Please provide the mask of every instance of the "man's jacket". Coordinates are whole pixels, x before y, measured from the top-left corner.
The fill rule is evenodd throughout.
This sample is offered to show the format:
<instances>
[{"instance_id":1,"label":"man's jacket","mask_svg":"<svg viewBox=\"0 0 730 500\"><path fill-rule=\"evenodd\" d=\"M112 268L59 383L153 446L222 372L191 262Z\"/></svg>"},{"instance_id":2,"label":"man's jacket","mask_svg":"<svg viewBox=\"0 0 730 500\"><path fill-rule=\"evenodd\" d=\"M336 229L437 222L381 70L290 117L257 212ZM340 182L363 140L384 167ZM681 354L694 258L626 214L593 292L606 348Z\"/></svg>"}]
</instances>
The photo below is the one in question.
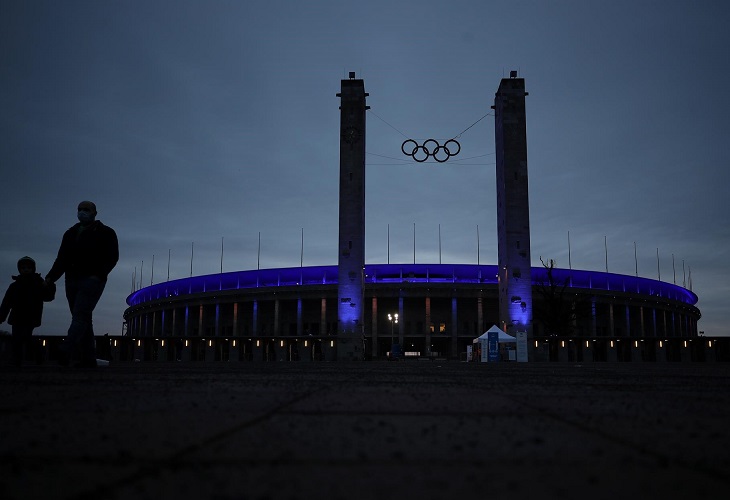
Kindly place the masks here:
<instances>
[{"instance_id":1,"label":"man's jacket","mask_svg":"<svg viewBox=\"0 0 730 500\"><path fill-rule=\"evenodd\" d=\"M56 281L65 273L67 279L95 276L106 282L108 275L117 263L119 256L117 235L113 229L104 225L99 221L95 221L85 227L78 223L71 227L64 233L57 257L46 279L52 282Z\"/></svg>"}]
</instances>

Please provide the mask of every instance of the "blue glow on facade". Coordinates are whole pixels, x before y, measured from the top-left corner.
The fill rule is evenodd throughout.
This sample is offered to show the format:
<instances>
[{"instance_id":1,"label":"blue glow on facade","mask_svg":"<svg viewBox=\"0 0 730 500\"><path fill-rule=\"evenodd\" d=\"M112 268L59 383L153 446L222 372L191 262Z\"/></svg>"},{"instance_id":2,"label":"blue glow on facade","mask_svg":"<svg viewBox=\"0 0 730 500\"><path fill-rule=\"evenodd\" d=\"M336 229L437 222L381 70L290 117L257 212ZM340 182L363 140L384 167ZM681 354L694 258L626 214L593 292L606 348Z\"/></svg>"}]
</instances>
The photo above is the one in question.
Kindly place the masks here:
<instances>
[{"instance_id":1,"label":"blue glow on facade","mask_svg":"<svg viewBox=\"0 0 730 500\"><path fill-rule=\"evenodd\" d=\"M338 285L338 266L322 266L252 270L197 276L152 285L141 289L129 295L126 300L129 307L164 299L217 292L223 292L257 288ZM497 265L447 264L372 264L365 266L364 284L413 283L449 283L498 285ZM674 300L691 305L698 303L698 296L689 290L677 285L646 278L594 271L553 269L553 277L558 282L568 281L570 288L633 293ZM547 282L547 273L543 267L532 267L532 285Z\"/></svg>"}]
</instances>

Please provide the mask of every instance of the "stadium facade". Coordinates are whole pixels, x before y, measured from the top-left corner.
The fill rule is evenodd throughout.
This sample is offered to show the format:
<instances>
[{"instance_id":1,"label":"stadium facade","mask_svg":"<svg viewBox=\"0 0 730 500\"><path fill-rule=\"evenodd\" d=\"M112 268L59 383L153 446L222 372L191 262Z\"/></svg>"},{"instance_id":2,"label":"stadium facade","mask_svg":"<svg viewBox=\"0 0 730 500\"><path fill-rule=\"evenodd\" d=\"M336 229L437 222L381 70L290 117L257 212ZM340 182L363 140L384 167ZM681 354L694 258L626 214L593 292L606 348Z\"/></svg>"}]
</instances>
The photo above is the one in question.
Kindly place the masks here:
<instances>
[{"instance_id":1,"label":"stadium facade","mask_svg":"<svg viewBox=\"0 0 730 500\"><path fill-rule=\"evenodd\" d=\"M158 344L165 339L194 340L202 349L219 345L215 359L231 359L222 353L235 348L235 358L243 360L336 360L339 337L338 266L309 267L254 270L192 277L148 286L130 295L125 315L129 337L156 340ZM421 357L462 358L474 339L499 321L499 281L496 265L438 264L386 264L364 266L364 334L361 339L366 358L387 358L392 342L402 345L407 356ZM529 348L535 357L548 339L576 341L576 354L595 350L596 341L620 339L641 342L643 351L645 342L697 337L697 295L681 286L645 278L589 271L554 269L552 281L544 268L532 268L533 287L540 289L551 281L567 284L568 300L577 313L571 318L571 335L547 331L542 322L535 322ZM540 293L535 293L535 305L539 311L542 304ZM397 324L387 319L396 313L400 316Z\"/></svg>"},{"instance_id":2,"label":"stadium facade","mask_svg":"<svg viewBox=\"0 0 730 500\"><path fill-rule=\"evenodd\" d=\"M497 191L498 265L438 264L365 264L365 118L367 107L363 81L350 74L341 89L339 234L338 265L241 271L194 277L157 284L137 290L127 298L128 308L124 313L127 337L137 339L137 349L146 344L144 359L331 360L386 359L394 342L401 345L407 357L462 359L475 339L495 324L509 334L526 336L530 360L564 357L578 360L638 357L645 359L661 358L671 339L695 340L700 313L695 293L683 287L650 279L600 272L531 266L525 99L525 82L514 73L501 81L494 100Z\"/></svg>"}]
</instances>

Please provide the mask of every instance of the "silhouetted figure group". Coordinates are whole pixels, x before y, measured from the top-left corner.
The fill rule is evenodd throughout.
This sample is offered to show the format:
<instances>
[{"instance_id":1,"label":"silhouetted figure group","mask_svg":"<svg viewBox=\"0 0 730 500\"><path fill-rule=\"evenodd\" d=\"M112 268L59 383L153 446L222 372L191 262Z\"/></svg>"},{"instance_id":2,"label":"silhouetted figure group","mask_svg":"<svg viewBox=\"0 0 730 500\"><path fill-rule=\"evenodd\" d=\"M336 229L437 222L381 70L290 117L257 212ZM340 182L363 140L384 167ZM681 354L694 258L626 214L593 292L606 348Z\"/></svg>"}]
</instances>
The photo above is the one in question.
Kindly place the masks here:
<instances>
[{"instance_id":1,"label":"silhouetted figure group","mask_svg":"<svg viewBox=\"0 0 730 500\"><path fill-rule=\"evenodd\" d=\"M118 243L116 232L96 219L97 212L95 204L89 201L82 201L78 206L78 222L64 233L58 253L54 263L44 280L36 271L35 263L31 257L23 257L18 262L18 276L12 276L14 282L10 285L0 306L0 324L7 319L12 328L13 362L16 366L22 365L24 345L30 342L33 329L41 325L43 302L54 300L56 287L55 282L65 274L65 291L72 319L64 342L59 346L59 364L68 365L74 362L78 368L97 368L96 350L93 327L93 312L103 292L109 274L115 266L119 258Z\"/></svg>"}]
</instances>

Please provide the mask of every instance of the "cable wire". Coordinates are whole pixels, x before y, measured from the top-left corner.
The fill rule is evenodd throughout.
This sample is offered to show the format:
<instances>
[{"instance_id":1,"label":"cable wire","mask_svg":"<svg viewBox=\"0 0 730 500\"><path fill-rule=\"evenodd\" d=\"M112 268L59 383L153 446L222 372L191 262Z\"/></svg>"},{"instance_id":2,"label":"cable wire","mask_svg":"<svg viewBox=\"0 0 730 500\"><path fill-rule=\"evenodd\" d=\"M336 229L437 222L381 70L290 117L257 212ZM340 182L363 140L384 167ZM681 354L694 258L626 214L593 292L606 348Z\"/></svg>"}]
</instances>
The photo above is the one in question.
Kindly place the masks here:
<instances>
[{"instance_id":1,"label":"cable wire","mask_svg":"<svg viewBox=\"0 0 730 500\"><path fill-rule=\"evenodd\" d=\"M381 158L388 159L400 162L402 162L397 164L386 164L370 163L370 165L393 165L408 164L412 163L410 160L398 158L393 157L374 153L366 152L366 155L375 156ZM473 164L465 164L462 162L466 161L493 155L496 153L485 153L487 154L478 155L470 157L453 160L454 163L465 165L489 165L495 163ZM434 164L439 162L421 162L424 163L429 163Z\"/></svg>"},{"instance_id":2,"label":"cable wire","mask_svg":"<svg viewBox=\"0 0 730 500\"><path fill-rule=\"evenodd\" d=\"M450 140L456 141L459 138L466 132L488 116L494 116L494 113L489 112L477 120ZM411 142L412 139L370 109L368 109L369 112L384 123L404 137ZM396 158L365 152L371 155L389 159L396 161L400 161L404 163L411 163L406 160L401 160ZM495 153L487 153L487 154L459 160L454 160L454 162L461 162ZM459 163L462 165L490 165L488 164L469 164ZM396 164L372 164L375 165L398 165ZM436 163L436 162L425 162L428 163ZM442 163L444 162L437 162Z\"/></svg>"},{"instance_id":3,"label":"cable wire","mask_svg":"<svg viewBox=\"0 0 730 500\"><path fill-rule=\"evenodd\" d=\"M396 158L388 156L373 153L367 152L366 153L367 155L376 156L382 158L390 159L396 161L398 161L406 163L411 163L411 161L406 159Z\"/></svg>"},{"instance_id":4,"label":"cable wire","mask_svg":"<svg viewBox=\"0 0 730 500\"><path fill-rule=\"evenodd\" d=\"M382 121L387 125L400 134L407 139L409 139L410 138L392 125L379 116L370 109L368 109L369 112Z\"/></svg>"},{"instance_id":5,"label":"cable wire","mask_svg":"<svg viewBox=\"0 0 730 500\"><path fill-rule=\"evenodd\" d=\"M377 118L407 139L411 138L392 125L381 117L372 111L372 108L367 110ZM452 138L456 139L460 137L466 132L482 120L488 116L494 116L492 112L486 114L477 120L457 135Z\"/></svg>"},{"instance_id":6,"label":"cable wire","mask_svg":"<svg viewBox=\"0 0 730 500\"><path fill-rule=\"evenodd\" d=\"M487 113L475 122L460 133L453 138L454 139L458 139L464 133L488 116L494 116L493 113Z\"/></svg>"}]
</instances>

